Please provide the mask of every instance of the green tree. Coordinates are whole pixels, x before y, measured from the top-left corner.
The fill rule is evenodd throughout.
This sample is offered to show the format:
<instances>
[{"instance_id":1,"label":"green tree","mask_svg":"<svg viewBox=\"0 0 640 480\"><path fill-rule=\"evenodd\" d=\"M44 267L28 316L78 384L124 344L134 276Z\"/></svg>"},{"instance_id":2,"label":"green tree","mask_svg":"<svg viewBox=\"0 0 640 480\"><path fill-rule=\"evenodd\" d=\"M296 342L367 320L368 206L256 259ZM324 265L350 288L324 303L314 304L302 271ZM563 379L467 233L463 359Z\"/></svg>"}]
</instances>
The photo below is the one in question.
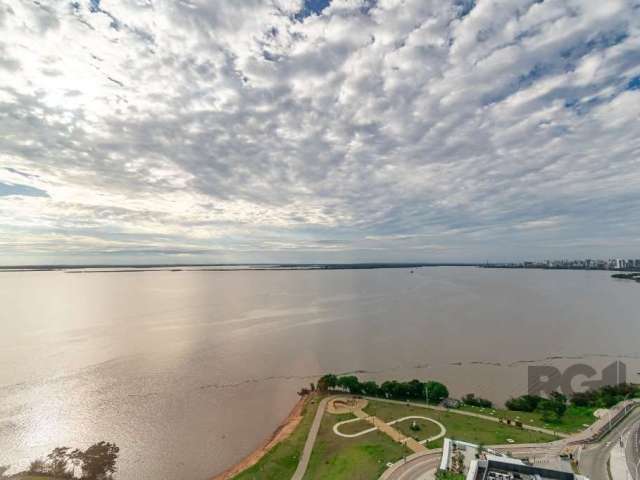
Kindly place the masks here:
<instances>
[{"instance_id":1,"label":"green tree","mask_svg":"<svg viewBox=\"0 0 640 480\"><path fill-rule=\"evenodd\" d=\"M380 388L375 381L366 381L361 384L362 389L363 393L370 396L375 396L379 394Z\"/></svg>"},{"instance_id":2,"label":"green tree","mask_svg":"<svg viewBox=\"0 0 640 480\"><path fill-rule=\"evenodd\" d=\"M399 385L397 381L386 381L381 384L380 389L381 393L387 398L396 398L398 390L398 385Z\"/></svg>"},{"instance_id":3,"label":"green tree","mask_svg":"<svg viewBox=\"0 0 640 480\"><path fill-rule=\"evenodd\" d=\"M326 374L319 379L317 383L319 391L326 392L328 389L337 387L338 381L338 377L334 374Z\"/></svg>"},{"instance_id":4,"label":"green tree","mask_svg":"<svg viewBox=\"0 0 640 480\"><path fill-rule=\"evenodd\" d=\"M529 394L518 397L509 399L505 404L508 410L519 411L532 412L536 410L539 404L543 399L542 397L534 395L527 395Z\"/></svg>"},{"instance_id":5,"label":"green tree","mask_svg":"<svg viewBox=\"0 0 640 480\"><path fill-rule=\"evenodd\" d=\"M356 376L344 376L338 378L338 386L344 388L348 391L353 394L357 394L362 393L362 388L360 382Z\"/></svg>"},{"instance_id":6,"label":"green tree","mask_svg":"<svg viewBox=\"0 0 640 480\"><path fill-rule=\"evenodd\" d=\"M89 480L102 480L111 478L116 469L116 465L119 449L114 443L106 442L102 441L91 446L81 454L82 462L82 468L83 478Z\"/></svg>"},{"instance_id":7,"label":"green tree","mask_svg":"<svg viewBox=\"0 0 640 480\"><path fill-rule=\"evenodd\" d=\"M424 397L424 390L425 384L417 379L414 379L406 384L407 396L411 398L420 399Z\"/></svg>"},{"instance_id":8,"label":"green tree","mask_svg":"<svg viewBox=\"0 0 640 480\"><path fill-rule=\"evenodd\" d=\"M425 385L428 395L428 399L429 403L438 403L449 396L449 392L446 386L440 382L434 381L428 381Z\"/></svg>"}]
</instances>

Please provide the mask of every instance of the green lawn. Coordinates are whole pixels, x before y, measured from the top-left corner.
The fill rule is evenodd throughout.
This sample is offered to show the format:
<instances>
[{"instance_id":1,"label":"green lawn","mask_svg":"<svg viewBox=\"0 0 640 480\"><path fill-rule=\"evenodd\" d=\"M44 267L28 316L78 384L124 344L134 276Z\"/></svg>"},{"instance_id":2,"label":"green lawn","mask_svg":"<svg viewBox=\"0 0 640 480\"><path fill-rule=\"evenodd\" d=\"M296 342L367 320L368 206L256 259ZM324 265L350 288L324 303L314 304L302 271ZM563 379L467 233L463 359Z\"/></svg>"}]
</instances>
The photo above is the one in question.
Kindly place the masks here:
<instances>
[{"instance_id":1,"label":"green lawn","mask_svg":"<svg viewBox=\"0 0 640 480\"><path fill-rule=\"evenodd\" d=\"M546 428L565 433L574 433L585 429L585 425L590 425L597 419L592 415L596 408L584 407L569 406L565 414L560 422L543 422L542 415L538 412L521 412L502 409L492 409L469 406L461 406L459 410L463 410L505 419L518 420L527 425Z\"/></svg>"},{"instance_id":2,"label":"green lawn","mask_svg":"<svg viewBox=\"0 0 640 480\"><path fill-rule=\"evenodd\" d=\"M339 431L346 434L353 434L372 428L372 424L365 420L361 419L360 420L353 422L348 423L340 426Z\"/></svg>"},{"instance_id":3,"label":"green lawn","mask_svg":"<svg viewBox=\"0 0 640 480\"><path fill-rule=\"evenodd\" d=\"M352 418L352 414L336 415L325 413L304 480L367 480L378 477L386 468L386 463L398 461L406 452L403 446L394 442L386 435L378 431L372 432L356 438L345 438L336 436L332 428L337 422ZM512 439L516 443L533 443L553 441L553 436L468 416L401 404L393 404L371 400L365 411L386 421L412 415L421 415L440 421L447 429L447 437L486 445L510 443L506 439ZM293 434L274 448L254 466L236 476L233 480L272 480L290 478L295 470L320 399L316 397L305 408L303 420ZM420 440L438 433L440 428L430 422L418 421L422 428L419 432L410 431L411 419L393 426L402 432ZM342 426L343 433L353 433L369 428L368 422L358 421ZM443 438L427 445L428 449L442 447ZM572 415L573 424L577 424L578 415Z\"/></svg>"},{"instance_id":4,"label":"green lawn","mask_svg":"<svg viewBox=\"0 0 640 480\"><path fill-rule=\"evenodd\" d=\"M343 416L338 416L326 413L323 419L307 472L304 480L367 480L378 478L386 468L386 463L398 461L403 455L403 446L394 442L386 435L377 431L369 433L360 437L349 439L336 436L332 430L334 425L340 420L344 420ZM352 422L357 425L362 422Z\"/></svg>"},{"instance_id":5,"label":"green lawn","mask_svg":"<svg viewBox=\"0 0 640 480\"><path fill-rule=\"evenodd\" d=\"M446 437L487 445L496 444L506 444L508 439L512 439L516 443L537 443L553 441L555 437L542 433L526 430L503 424L450 412L445 412L414 406L407 406L403 404L396 404L374 401L370 401L365 411L386 421L410 415L422 415L440 421L447 429ZM427 445L430 448L442 447L443 438Z\"/></svg>"},{"instance_id":6,"label":"green lawn","mask_svg":"<svg viewBox=\"0 0 640 480\"><path fill-rule=\"evenodd\" d=\"M302 420L294 432L285 440L280 443L262 458L257 464L234 477L234 480L276 480L290 478L293 474L298 464L298 460L300 456L312 422L316 412L320 398L316 396L311 399L309 403L305 406Z\"/></svg>"},{"instance_id":7,"label":"green lawn","mask_svg":"<svg viewBox=\"0 0 640 480\"><path fill-rule=\"evenodd\" d=\"M415 422L421 428L417 431L412 430L411 427L413 420L410 419L391 425L397 430L407 436L419 441L432 437L440 433L440 427L434 423L424 420L417 419ZM422 416L432 417L426 412L428 414Z\"/></svg>"}]
</instances>

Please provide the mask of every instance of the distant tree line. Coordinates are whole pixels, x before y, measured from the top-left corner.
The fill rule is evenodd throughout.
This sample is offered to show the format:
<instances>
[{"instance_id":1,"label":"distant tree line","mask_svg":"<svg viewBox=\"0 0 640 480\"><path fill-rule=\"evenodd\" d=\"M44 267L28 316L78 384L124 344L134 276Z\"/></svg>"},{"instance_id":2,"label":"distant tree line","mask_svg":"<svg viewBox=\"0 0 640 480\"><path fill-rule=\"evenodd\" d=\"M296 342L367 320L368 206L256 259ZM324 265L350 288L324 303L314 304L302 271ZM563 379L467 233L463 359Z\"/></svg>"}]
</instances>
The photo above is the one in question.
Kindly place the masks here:
<instances>
[{"instance_id":1,"label":"distant tree line","mask_svg":"<svg viewBox=\"0 0 640 480\"><path fill-rule=\"evenodd\" d=\"M620 384L609 386L604 386L600 388L583 392L579 392L572 395L570 400L573 405L603 408L609 408L626 399L640 397L640 386L628 383L620 383Z\"/></svg>"},{"instance_id":2,"label":"distant tree line","mask_svg":"<svg viewBox=\"0 0 640 480\"><path fill-rule=\"evenodd\" d=\"M572 395L568 398L564 395L557 392L552 392L547 398L535 395L525 395L509 399L505 404L509 410L517 411L532 412L537 411L542 413L544 421L560 420L566 411L569 404L579 407L609 408L626 399L640 396L640 388L636 385L625 383L612 386L606 386L584 392L579 392Z\"/></svg>"},{"instance_id":3,"label":"distant tree line","mask_svg":"<svg viewBox=\"0 0 640 480\"><path fill-rule=\"evenodd\" d=\"M58 447L54 449L44 458L32 461L28 470L24 473L34 475L64 479L80 478L84 480L107 480L112 479L115 472L119 449L116 444L102 441L91 446L85 450L73 449L66 447ZM10 467L0 467L0 478L5 478L3 475Z\"/></svg>"},{"instance_id":4,"label":"distant tree line","mask_svg":"<svg viewBox=\"0 0 640 480\"><path fill-rule=\"evenodd\" d=\"M515 411L532 412L536 411L541 413L544 421L560 421L567 409L567 397L559 392L553 392L546 398L535 395L525 395L518 397L509 399L505 404L508 409Z\"/></svg>"},{"instance_id":5,"label":"distant tree line","mask_svg":"<svg viewBox=\"0 0 640 480\"><path fill-rule=\"evenodd\" d=\"M404 400L426 400L430 403L439 403L450 395L446 385L436 381L429 381L425 382L415 379L408 382L401 382L394 380L382 382L379 386L375 381L368 381L360 382L358 378L352 375L342 376L338 376L334 374L327 374L320 378L317 384L319 390L324 391L331 389L339 389L353 394L360 395L375 396L389 399Z\"/></svg>"}]
</instances>

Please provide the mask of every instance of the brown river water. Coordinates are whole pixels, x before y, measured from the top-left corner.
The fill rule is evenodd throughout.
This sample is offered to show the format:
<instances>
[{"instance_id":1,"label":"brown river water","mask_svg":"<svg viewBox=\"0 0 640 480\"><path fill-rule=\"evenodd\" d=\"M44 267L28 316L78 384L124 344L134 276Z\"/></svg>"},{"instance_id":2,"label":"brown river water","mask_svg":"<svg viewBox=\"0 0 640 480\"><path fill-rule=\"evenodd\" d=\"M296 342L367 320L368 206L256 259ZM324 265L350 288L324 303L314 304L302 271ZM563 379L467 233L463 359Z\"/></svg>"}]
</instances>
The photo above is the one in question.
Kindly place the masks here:
<instances>
[{"instance_id":1,"label":"brown river water","mask_svg":"<svg viewBox=\"0 0 640 480\"><path fill-rule=\"evenodd\" d=\"M586 363L600 369L617 358L627 364L628 380L637 381L640 368L640 284L611 279L608 272L517 270L495 270L466 267L429 267L414 270L398 269L318 271L159 271L128 273L5 272L0 275L0 464L12 464L15 471L57 446L85 447L99 440L115 441L121 449L118 478L149 480L205 480L254 450L278 425L297 401L296 391L326 372L357 372L362 379L436 379L446 383L454 396L474 392L500 402L512 395L527 393L527 365Z\"/></svg>"}]
</instances>

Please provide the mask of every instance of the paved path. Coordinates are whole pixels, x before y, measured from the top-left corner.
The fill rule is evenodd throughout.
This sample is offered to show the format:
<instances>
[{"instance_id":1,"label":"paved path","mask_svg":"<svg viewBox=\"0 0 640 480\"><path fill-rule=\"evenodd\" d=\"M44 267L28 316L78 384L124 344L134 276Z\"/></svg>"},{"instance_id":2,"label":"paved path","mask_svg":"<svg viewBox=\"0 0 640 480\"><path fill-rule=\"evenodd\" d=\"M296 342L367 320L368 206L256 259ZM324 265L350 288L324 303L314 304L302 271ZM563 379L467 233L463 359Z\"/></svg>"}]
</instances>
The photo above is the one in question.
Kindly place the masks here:
<instances>
[{"instance_id":1,"label":"paved path","mask_svg":"<svg viewBox=\"0 0 640 480\"><path fill-rule=\"evenodd\" d=\"M320 426L327 404L331 397L327 397L320 401L318 408L305 443L304 448L297 467L296 470L290 480L302 480L307 468Z\"/></svg>"},{"instance_id":2,"label":"paved path","mask_svg":"<svg viewBox=\"0 0 640 480\"><path fill-rule=\"evenodd\" d=\"M413 415L415 416L407 416L386 423L389 427L403 421L410 420L424 420L436 424L440 429L439 433L426 439L420 441L417 443L424 444L436 440L446 435L446 429L442 423L428 417ZM355 438L380 429L377 425L372 428L365 429L356 433L348 434L340 432L339 428L343 425L363 420L368 420L368 418L358 416L358 418L346 420L336 423L333 428L334 433L339 436L346 438Z\"/></svg>"},{"instance_id":3,"label":"paved path","mask_svg":"<svg viewBox=\"0 0 640 480\"><path fill-rule=\"evenodd\" d=\"M406 436L387 423L375 416L371 416L359 409L357 409L352 412L359 418L367 421L379 430L389 436L392 440L405 445L414 452L420 452L428 450L424 446L414 439Z\"/></svg>"},{"instance_id":4,"label":"paved path","mask_svg":"<svg viewBox=\"0 0 640 480\"><path fill-rule=\"evenodd\" d=\"M629 438L629 431L625 436L617 442L613 442L613 448L611 452L609 461L610 465L609 469L612 480L629 480L630 476L633 478L628 468L627 461L625 454L624 444L626 444Z\"/></svg>"}]
</instances>

